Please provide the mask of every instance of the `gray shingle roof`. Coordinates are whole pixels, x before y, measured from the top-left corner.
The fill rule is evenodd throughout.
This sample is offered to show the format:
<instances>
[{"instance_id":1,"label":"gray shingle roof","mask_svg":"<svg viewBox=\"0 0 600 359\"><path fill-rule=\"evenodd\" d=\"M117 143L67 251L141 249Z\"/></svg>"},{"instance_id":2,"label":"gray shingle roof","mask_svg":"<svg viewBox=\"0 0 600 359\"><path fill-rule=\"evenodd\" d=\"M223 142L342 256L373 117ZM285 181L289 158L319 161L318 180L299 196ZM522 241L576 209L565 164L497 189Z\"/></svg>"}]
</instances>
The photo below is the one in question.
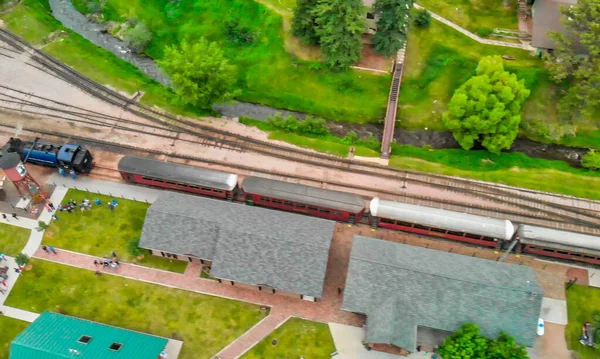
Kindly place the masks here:
<instances>
[{"instance_id":1,"label":"gray shingle roof","mask_svg":"<svg viewBox=\"0 0 600 359\"><path fill-rule=\"evenodd\" d=\"M151 206L146 217L140 242L140 247L172 253L192 256L213 261L211 274L216 277L256 285L265 284L277 289L321 298L324 283L325 273L335 222L322 219L200 197L170 192L165 192Z\"/></svg>"},{"instance_id":2,"label":"gray shingle roof","mask_svg":"<svg viewBox=\"0 0 600 359\"><path fill-rule=\"evenodd\" d=\"M545 49L554 49L554 43L548 36L548 32L564 32L564 27L560 21L562 14L560 10L563 7L567 7L578 4L576 0L538 0L534 3L532 11L533 17L532 44L533 47Z\"/></svg>"},{"instance_id":3,"label":"gray shingle roof","mask_svg":"<svg viewBox=\"0 0 600 359\"><path fill-rule=\"evenodd\" d=\"M541 306L543 292L532 269L528 267L497 262L359 236L355 236L352 249L342 309L354 312L367 314L367 341L371 343L388 343L413 351L416 347L417 325L447 331L455 331L464 323L472 322L479 325L484 335L494 338L502 330L514 336L518 342L531 347L536 335L536 328Z\"/></svg>"}]
</instances>

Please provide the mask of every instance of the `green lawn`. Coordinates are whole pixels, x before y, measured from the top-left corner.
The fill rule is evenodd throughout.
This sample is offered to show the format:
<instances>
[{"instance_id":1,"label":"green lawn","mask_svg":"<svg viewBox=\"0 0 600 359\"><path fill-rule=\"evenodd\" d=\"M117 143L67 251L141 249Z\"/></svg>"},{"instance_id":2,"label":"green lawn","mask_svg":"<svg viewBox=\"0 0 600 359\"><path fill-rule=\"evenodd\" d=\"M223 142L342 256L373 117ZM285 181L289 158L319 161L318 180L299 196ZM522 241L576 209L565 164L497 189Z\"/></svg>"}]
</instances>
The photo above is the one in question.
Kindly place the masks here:
<instances>
[{"instance_id":1,"label":"green lawn","mask_svg":"<svg viewBox=\"0 0 600 359\"><path fill-rule=\"evenodd\" d=\"M8 317L2 315L0 318L0 359L9 359L9 353L10 345L13 339L22 331L27 327L29 323L19 320Z\"/></svg>"},{"instance_id":2,"label":"green lawn","mask_svg":"<svg viewBox=\"0 0 600 359\"><path fill-rule=\"evenodd\" d=\"M257 305L165 287L109 275L96 276L93 271L84 270L40 260L32 259L33 269L22 276L13 288L5 305L40 313L47 310L58 311L73 316L165 337L175 337L183 339L184 343L179 359L208 359L262 319L264 315Z\"/></svg>"},{"instance_id":3,"label":"green lawn","mask_svg":"<svg viewBox=\"0 0 600 359\"><path fill-rule=\"evenodd\" d=\"M551 83L540 59L523 50L481 44L436 21L432 21L431 26L425 29L415 28L409 36L402 86L400 94L398 117L401 126L407 128L425 128L443 130L441 116L447 109L447 105L454 91L474 74L478 62L481 57L491 55L509 55L515 57L515 61L505 61L506 68L525 80L527 87L533 91L526 104L524 118L541 119L548 117L548 107L551 101L550 93ZM529 104L534 101L535 107Z\"/></svg>"},{"instance_id":4,"label":"green lawn","mask_svg":"<svg viewBox=\"0 0 600 359\"><path fill-rule=\"evenodd\" d=\"M21 253L27 242L31 233L31 230L14 226L7 224L0 223L0 252L9 256L15 256L20 253Z\"/></svg>"},{"instance_id":5,"label":"green lawn","mask_svg":"<svg viewBox=\"0 0 600 359\"><path fill-rule=\"evenodd\" d=\"M146 254L143 260L139 261L127 252L128 242L133 238L139 238L149 204L142 202L131 201L117 198L119 204L114 211L110 211L107 206L108 202L115 198L77 190L70 189L66 195L63 204L72 199L80 203L85 197L92 201L98 199L102 201L102 206L91 205L93 210L82 212L78 209L72 213L64 212L57 212L58 221L52 221L43 238L43 244L105 258L110 256L112 251L116 252L120 260L124 262L134 262L140 265L181 273L185 271L187 262L158 257Z\"/></svg>"},{"instance_id":6,"label":"green lawn","mask_svg":"<svg viewBox=\"0 0 600 359\"><path fill-rule=\"evenodd\" d=\"M592 359L600 357L600 350L580 344L578 339L582 332L582 328L585 322L591 322L595 327L600 327L600 322L594 322L594 315L600 315L600 289L596 288L578 285L574 285L566 291L567 302L568 322L566 333L567 341L569 349L575 351L580 359Z\"/></svg>"},{"instance_id":7,"label":"green lawn","mask_svg":"<svg viewBox=\"0 0 600 359\"><path fill-rule=\"evenodd\" d=\"M518 30L517 1L511 1L512 6L505 8L502 1L494 0L417 0L418 4L443 17L474 33L479 33L481 28L486 28L490 30L497 28L513 30Z\"/></svg>"},{"instance_id":8,"label":"green lawn","mask_svg":"<svg viewBox=\"0 0 600 359\"><path fill-rule=\"evenodd\" d=\"M255 346L251 350L241 357L241 359L279 359L298 358L302 357L308 359L329 359L331 354L336 350L331 333L327 324L310 321L298 318L290 318L285 323ZM277 340L277 345L272 344L272 340Z\"/></svg>"},{"instance_id":9,"label":"green lawn","mask_svg":"<svg viewBox=\"0 0 600 359\"><path fill-rule=\"evenodd\" d=\"M486 151L465 151L460 149L432 150L410 146L394 146L390 162L391 166L404 169L476 179L491 182L502 183L513 186L558 193L592 199L600 199L600 173L587 170L576 169L561 161L553 161L531 158L521 153L503 153L497 156Z\"/></svg>"},{"instance_id":10,"label":"green lawn","mask_svg":"<svg viewBox=\"0 0 600 359\"><path fill-rule=\"evenodd\" d=\"M161 59L165 45L177 44L184 39L190 40L203 36L220 44L226 55L238 68L238 86L242 91L241 100L259 103L276 107L292 109L342 121L362 122L375 121L384 115L390 79L389 75L376 75L364 72L348 71L333 73L326 69L318 69L320 65L295 59L286 51L282 31L282 17L262 4L247 0L209 0L198 2L186 1L181 3L181 15L175 19L168 19L164 0L135 0L129 1L107 0L104 12L106 20L121 21L134 17L145 23L153 31L153 39L146 51L152 58ZM239 45L228 41L226 23L238 23L257 35L252 44ZM264 1L274 6L274 1Z\"/></svg>"}]
</instances>

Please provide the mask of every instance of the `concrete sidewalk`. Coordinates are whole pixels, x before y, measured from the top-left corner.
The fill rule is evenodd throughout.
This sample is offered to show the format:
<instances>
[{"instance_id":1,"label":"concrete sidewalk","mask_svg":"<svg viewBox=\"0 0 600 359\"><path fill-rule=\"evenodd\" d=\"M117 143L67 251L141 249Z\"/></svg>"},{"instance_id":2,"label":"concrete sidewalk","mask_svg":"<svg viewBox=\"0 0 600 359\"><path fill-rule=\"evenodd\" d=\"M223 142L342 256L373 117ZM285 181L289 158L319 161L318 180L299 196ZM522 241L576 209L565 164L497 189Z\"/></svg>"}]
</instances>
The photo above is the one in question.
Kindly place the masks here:
<instances>
[{"instance_id":1,"label":"concrete sidewalk","mask_svg":"<svg viewBox=\"0 0 600 359\"><path fill-rule=\"evenodd\" d=\"M85 177L80 177L73 181L70 177L64 177L55 172L49 178L47 183L55 185L59 189L66 189L70 188L97 193L118 198L128 199L138 201L145 201L152 204L163 191L136 185L131 185L110 181L106 181Z\"/></svg>"},{"instance_id":2,"label":"concrete sidewalk","mask_svg":"<svg viewBox=\"0 0 600 359\"><path fill-rule=\"evenodd\" d=\"M545 322L549 322L562 325L567 325L568 321L567 314L567 306L566 301L562 300L553 299L544 297L542 300L541 317Z\"/></svg>"},{"instance_id":3,"label":"concrete sidewalk","mask_svg":"<svg viewBox=\"0 0 600 359\"><path fill-rule=\"evenodd\" d=\"M38 313L31 312L15 308L6 306L0 306L0 311L1 309L5 316L24 321L31 323L39 317Z\"/></svg>"}]
</instances>

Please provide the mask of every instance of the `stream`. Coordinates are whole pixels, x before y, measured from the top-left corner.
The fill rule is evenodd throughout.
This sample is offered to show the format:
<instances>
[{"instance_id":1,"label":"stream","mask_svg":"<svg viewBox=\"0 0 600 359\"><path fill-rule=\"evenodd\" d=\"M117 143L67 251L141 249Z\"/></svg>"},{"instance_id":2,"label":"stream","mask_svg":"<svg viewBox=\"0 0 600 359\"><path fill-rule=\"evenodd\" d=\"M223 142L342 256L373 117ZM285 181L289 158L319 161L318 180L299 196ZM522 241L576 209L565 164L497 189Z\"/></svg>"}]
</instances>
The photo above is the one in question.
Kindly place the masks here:
<instances>
[{"instance_id":1,"label":"stream","mask_svg":"<svg viewBox=\"0 0 600 359\"><path fill-rule=\"evenodd\" d=\"M122 41L116 38L105 30L105 25L96 23L88 19L73 6L70 0L48 0L54 17L66 27L84 37L94 44L109 51L121 59L131 63L151 78L166 86L170 86L170 80L167 75L157 64L153 59L135 53ZM573 166L580 166L580 158L589 150L582 148L574 148L558 145L548 145L531 141L527 139L517 139L511 148L510 152L521 152L530 157L564 161ZM428 146L437 149L460 148L451 133L426 130L408 130L396 128L394 137L396 142L421 147ZM278 112L285 116L291 115L302 120L308 115L302 113L278 109L267 106L243 102L237 102L232 104L217 104L212 108L224 116L232 118L239 117L247 117L260 120L264 120ZM333 121L328 121L327 124L333 135L344 137L348 131L355 131L361 139L373 136L381 140L383 129L383 124L361 124Z\"/></svg>"}]
</instances>

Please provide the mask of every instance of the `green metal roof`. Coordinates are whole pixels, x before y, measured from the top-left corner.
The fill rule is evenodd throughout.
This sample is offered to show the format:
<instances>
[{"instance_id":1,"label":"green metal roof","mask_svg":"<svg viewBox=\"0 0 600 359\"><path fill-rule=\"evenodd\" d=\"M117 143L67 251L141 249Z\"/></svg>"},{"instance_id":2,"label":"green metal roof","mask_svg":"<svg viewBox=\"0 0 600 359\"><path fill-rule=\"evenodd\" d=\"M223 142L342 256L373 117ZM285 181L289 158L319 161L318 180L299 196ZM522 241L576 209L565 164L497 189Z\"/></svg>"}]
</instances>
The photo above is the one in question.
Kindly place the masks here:
<instances>
[{"instance_id":1,"label":"green metal roof","mask_svg":"<svg viewBox=\"0 0 600 359\"><path fill-rule=\"evenodd\" d=\"M72 317L50 312L44 312L28 327L15 338L11 344L9 359L39 359L68 358L95 359L126 358L147 359L156 359L167 344L167 339ZM83 336L92 337L86 345L78 340ZM113 343L123 344L119 350L111 350L110 348Z\"/></svg>"}]
</instances>

